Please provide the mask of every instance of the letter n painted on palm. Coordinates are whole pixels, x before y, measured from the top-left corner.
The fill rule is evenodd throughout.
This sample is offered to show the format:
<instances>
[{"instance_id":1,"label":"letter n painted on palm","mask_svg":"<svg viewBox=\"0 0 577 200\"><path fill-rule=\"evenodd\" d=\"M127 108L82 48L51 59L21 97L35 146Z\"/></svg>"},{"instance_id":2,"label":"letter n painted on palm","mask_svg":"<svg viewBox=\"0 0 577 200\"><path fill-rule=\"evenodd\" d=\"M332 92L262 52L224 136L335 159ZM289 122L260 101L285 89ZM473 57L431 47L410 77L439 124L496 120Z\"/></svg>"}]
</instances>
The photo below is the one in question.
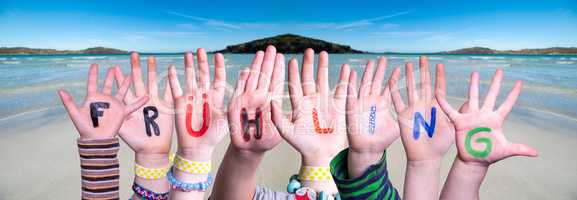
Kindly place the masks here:
<instances>
[{"instance_id":1,"label":"letter n painted on palm","mask_svg":"<svg viewBox=\"0 0 577 200\"><path fill-rule=\"evenodd\" d=\"M421 124L426 131L429 138L433 138L432 137L434 133L436 122L436 108L432 106L431 111L431 122L427 123L424 118L420 112L415 112L413 122L414 122L413 131L413 136L416 141L419 138L420 134L420 130Z\"/></svg>"}]
</instances>

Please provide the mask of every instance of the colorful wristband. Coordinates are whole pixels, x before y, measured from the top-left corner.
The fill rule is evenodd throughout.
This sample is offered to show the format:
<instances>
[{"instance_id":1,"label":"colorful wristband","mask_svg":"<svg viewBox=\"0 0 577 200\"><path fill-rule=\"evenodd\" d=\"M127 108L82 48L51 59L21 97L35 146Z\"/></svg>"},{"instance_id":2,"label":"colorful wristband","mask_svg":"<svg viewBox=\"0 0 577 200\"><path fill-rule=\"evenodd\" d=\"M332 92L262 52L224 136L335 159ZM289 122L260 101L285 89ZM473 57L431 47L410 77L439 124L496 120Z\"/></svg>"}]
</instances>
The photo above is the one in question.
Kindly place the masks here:
<instances>
[{"instance_id":1,"label":"colorful wristband","mask_svg":"<svg viewBox=\"0 0 577 200\"><path fill-rule=\"evenodd\" d=\"M144 179L150 179L148 180L155 179L160 179L165 177L170 168L170 166L165 167L161 168L147 168L142 166L135 163L134 169L136 176L140 177Z\"/></svg>"},{"instance_id":2,"label":"colorful wristband","mask_svg":"<svg viewBox=\"0 0 577 200\"><path fill-rule=\"evenodd\" d=\"M299 180L304 181L331 181L332 177L330 171L330 167L320 167L304 166L300 169L299 176Z\"/></svg>"},{"instance_id":3,"label":"colorful wristband","mask_svg":"<svg viewBox=\"0 0 577 200\"><path fill-rule=\"evenodd\" d=\"M153 200L167 200L169 196L169 193L156 193L145 188L141 186L136 183L134 183L132 187L133 192L143 198L140 199Z\"/></svg>"},{"instance_id":4,"label":"colorful wristband","mask_svg":"<svg viewBox=\"0 0 577 200\"><path fill-rule=\"evenodd\" d=\"M182 192L199 191L206 191L213 181L213 177L209 174L208 175L207 180L203 182L191 183L185 183L178 180L174 177L173 172L173 168L171 168L167 174L167 178L172 189L177 190L184 191Z\"/></svg>"},{"instance_id":5,"label":"colorful wristband","mask_svg":"<svg viewBox=\"0 0 577 200\"><path fill-rule=\"evenodd\" d=\"M176 155L174 162L174 167L175 167L179 170L190 173L197 174L207 174L211 172L211 163L209 162L196 162L189 160L185 159L178 155Z\"/></svg>"}]
</instances>

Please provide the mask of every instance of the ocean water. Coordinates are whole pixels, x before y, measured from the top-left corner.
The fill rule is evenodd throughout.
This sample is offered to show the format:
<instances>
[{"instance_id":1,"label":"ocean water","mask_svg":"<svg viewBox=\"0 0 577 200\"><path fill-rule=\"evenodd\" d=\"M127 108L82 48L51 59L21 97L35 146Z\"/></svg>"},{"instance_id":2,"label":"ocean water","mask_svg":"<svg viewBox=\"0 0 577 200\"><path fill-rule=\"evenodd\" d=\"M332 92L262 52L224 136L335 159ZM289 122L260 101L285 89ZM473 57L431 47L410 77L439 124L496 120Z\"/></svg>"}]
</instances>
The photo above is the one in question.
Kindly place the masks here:
<instances>
[{"instance_id":1,"label":"ocean water","mask_svg":"<svg viewBox=\"0 0 577 200\"><path fill-rule=\"evenodd\" d=\"M577 122L577 56L514 56L492 55L429 55L431 64L443 63L446 67L448 95L457 100L463 101L467 95L469 74L473 71L479 71L481 76L481 95L485 92L490 82L492 75L497 68L504 68L505 76L500 95L501 101L505 97L515 80L524 80L524 88L514 111L524 110L539 115L549 115L559 117ZM106 67L120 65L125 73L130 72L129 55L60 55L56 56L0 56L0 122L12 119L16 119L40 112L59 113L64 112L57 94L58 89L65 89L71 92L79 104L82 100L85 90L86 74L91 63L96 63L100 65L100 82L104 77ZM330 82L334 89L338 76L340 65L348 63L360 73L368 59L376 59L380 55L370 54L335 54L330 56ZM247 54L226 54L227 82L231 85L229 91L230 95L240 69L249 66L253 55ZM156 55L158 65L159 83L163 85L166 78L166 70L169 65L176 65L182 75L183 62L182 55L178 54L162 55ZM418 63L418 55L387 55L388 61L387 77L395 66L402 66L404 62L410 61ZM287 55L287 57L295 57L300 60L303 55ZM141 65L145 66L146 56L142 56ZM431 71L434 78L434 66Z\"/></svg>"}]
</instances>

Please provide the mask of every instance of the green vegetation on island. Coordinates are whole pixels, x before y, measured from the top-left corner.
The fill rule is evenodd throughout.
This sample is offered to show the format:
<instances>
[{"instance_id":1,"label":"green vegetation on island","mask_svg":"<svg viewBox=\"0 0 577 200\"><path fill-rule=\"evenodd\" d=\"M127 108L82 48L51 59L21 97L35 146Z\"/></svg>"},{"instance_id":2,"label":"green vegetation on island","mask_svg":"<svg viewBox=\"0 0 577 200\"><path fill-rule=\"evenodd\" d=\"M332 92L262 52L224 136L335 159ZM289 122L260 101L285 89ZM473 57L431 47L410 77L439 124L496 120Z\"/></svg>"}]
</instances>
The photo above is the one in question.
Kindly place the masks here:
<instances>
[{"instance_id":1,"label":"green vegetation on island","mask_svg":"<svg viewBox=\"0 0 577 200\"><path fill-rule=\"evenodd\" d=\"M333 43L317 39L306 37L301 36L293 34L284 34L275 36L256 40L248 42L235 45L228 46L224 49L215 52L228 53L254 53L260 50L264 50L269 45L274 45L278 52L285 53L301 53L308 48L312 48L316 52L325 51L329 53L367 53L362 51L353 49L350 46Z\"/></svg>"},{"instance_id":2,"label":"green vegetation on island","mask_svg":"<svg viewBox=\"0 0 577 200\"><path fill-rule=\"evenodd\" d=\"M102 47L97 47L89 48L82 50L67 50L45 49L34 48L18 47L0 47L0 54L16 55L19 54L23 55L30 54L35 54L33 55L42 54L127 54L130 52L117 49Z\"/></svg>"}]
</instances>

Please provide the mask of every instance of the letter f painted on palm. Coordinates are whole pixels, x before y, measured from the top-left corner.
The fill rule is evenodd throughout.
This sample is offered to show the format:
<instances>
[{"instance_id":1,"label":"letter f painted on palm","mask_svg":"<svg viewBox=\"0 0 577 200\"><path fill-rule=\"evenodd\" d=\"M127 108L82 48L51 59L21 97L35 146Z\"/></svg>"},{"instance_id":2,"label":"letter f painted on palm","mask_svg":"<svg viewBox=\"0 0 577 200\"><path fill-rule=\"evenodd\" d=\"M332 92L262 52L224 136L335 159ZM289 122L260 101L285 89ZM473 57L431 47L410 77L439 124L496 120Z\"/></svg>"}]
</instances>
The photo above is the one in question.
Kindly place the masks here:
<instances>
[{"instance_id":1,"label":"letter f painted on palm","mask_svg":"<svg viewBox=\"0 0 577 200\"><path fill-rule=\"evenodd\" d=\"M431 120L430 124L427 124L424 118L420 112L415 112L414 114L414 118L413 123L414 121L413 132L413 136L416 141L419 138L420 134L420 126L421 124L426 131L429 138L433 138L432 137L434 133L436 121L436 108L432 106L431 111Z\"/></svg>"}]
</instances>

